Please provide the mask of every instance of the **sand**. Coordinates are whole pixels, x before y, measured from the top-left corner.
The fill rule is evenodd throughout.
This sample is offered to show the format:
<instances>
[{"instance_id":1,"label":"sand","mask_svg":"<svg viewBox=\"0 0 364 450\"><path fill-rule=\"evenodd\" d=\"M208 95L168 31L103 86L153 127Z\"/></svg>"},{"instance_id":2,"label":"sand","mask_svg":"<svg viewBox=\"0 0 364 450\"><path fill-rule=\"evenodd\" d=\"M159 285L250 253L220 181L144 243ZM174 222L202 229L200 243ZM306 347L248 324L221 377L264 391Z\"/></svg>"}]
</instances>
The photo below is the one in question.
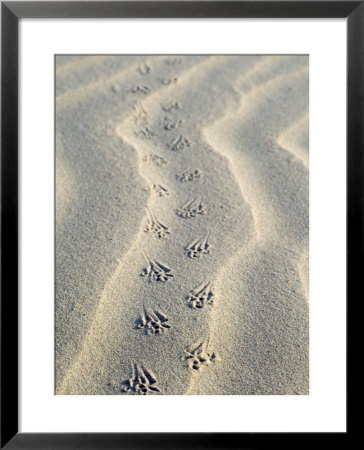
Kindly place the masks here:
<instances>
[{"instance_id":1,"label":"sand","mask_svg":"<svg viewBox=\"0 0 364 450\"><path fill-rule=\"evenodd\" d=\"M308 56L131 56L56 56L56 394L67 395L185 394L292 395L309 393L308 302L309 183L308 178Z\"/></svg>"}]
</instances>

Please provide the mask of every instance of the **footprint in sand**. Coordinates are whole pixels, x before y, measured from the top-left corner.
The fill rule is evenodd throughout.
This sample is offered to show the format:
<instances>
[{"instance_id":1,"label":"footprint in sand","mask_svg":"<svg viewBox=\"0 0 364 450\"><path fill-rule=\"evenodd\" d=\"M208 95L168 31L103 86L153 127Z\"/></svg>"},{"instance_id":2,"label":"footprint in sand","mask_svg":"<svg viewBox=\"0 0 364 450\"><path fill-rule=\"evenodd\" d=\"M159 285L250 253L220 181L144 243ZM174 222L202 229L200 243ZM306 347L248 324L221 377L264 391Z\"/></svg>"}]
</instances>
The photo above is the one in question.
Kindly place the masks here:
<instances>
[{"instance_id":1,"label":"footprint in sand","mask_svg":"<svg viewBox=\"0 0 364 450\"><path fill-rule=\"evenodd\" d=\"M162 79L161 82L162 84L167 86L173 84L177 84L178 80L178 77L176 76L172 76Z\"/></svg>"},{"instance_id":2,"label":"footprint in sand","mask_svg":"<svg viewBox=\"0 0 364 450\"><path fill-rule=\"evenodd\" d=\"M173 58L170 58L166 60L166 64L176 66L174 65L178 65L182 63L182 59L177 57Z\"/></svg>"},{"instance_id":3,"label":"footprint in sand","mask_svg":"<svg viewBox=\"0 0 364 450\"><path fill-rule=\"evenodd\" d=\"M206 305L212 305L214 301L215 296L213 292L213 287L211 282L201 284L190 292L186 299L188 304L191 308L198 309L202 309Z\"/></svg>"},{"instance_id":4,"label":"footprint in sand","mask_svg":"<svg viewBox=\"0 0 364 450\"><path fill-rule=\"evenodd\" d=\"M153 190L158 196L163 197L169 196L169 192L166 188L159 184L153 184L152 188Z\"/></svg>"},{"instance_id":5,"label":"footprint in sand","mask_svg":"<svg viewBox=\"0 0 364 450\"><path fill-rule=\"evenodd\" d=\"M171 112L175 110L179 110L181 106L179 102L174 100L170 100L163 104L162 105L162 110L166 112Z\"/></svg>"},{"instance_id":6,"label":"footprint in sand","mask_svg":"<svg viewBox=\"0 0 364 450\"><path fill-rule=\"evenodd\" d=\"M202 176L202 172L198 169L189 169L179 174L176 175L176 179L182 182L192 181L196 179L200 179Z\"/></svg>"},{"instance_id":7,"label":"footprint in sand","mask_svg":"<svg viewBox=\"0 0 364 450\"><path fill-rule=\"evenodd\" d=\"M135 124L140 125L148 125L149 121L148 115L141 103L137 103L133 105L134 113L134 120Z\"/></svg>"},{"instance_id":8,"label":"footprint in sand","mask_svg":"<svg viewBox=\"0 0 364 450\"><path fill-rule=\"evenodd\" d=\"M144 126L146 127L141 127L137 130L134 131L134 133L137 137L147 139L151 139L158 135L148 126Z\"/></svg>"},{"instance_id":9,"label":"footprint in sand","mask_svg":"<svg viewBox=\"0 0 364 450\"><path fill-rule=\"evenodd\" d=\"M145 95L148 95L150 92L150 88L146 85L139 85L133 88L132 88L131 92L134 93L141 93Z\"/></svg>"},{"instance_id":10,"label":"footprint in sand","mask_svg":"<svg viewBox=\"0 0 364 450\"><path fill-rule=\"evenodd\" d=\"M183 149L191 146L191 142L185 137L181 135L180 135L169 143L167 146L170 150L175 151L181 150Z\"/></svg>"},{"instance_id":11,"label":"footprint in sand","mask_svg":"<svg viewBox=\"0 0 364 450\"><path fill-rule=\"evenodd\" d=\"M170 233L170 232L167 226L160 222L148 207L146 207L146 209L148 217L148 223L145 229L143 230L146 232L152 233L153 235L159 239L163 239L167 237Z\"/></svg>"},{"instance_id":12,"label":"footprint in sand","mask_svg":"<svg viewBox=\"0 0 364 450\"><path fill-rule=\"evenodd\" d=\"M167 188L166 188L160 184L155 183L150 180L149 177L146 177L151 184L151 190L157 195L160 197L165 197L169 196L169 192ZM146 190L149 190L150 188L146 188Z\"/></svg>"},{"instance_id":13,"label":"footprint in sand","mask_svg":"<svg viewBox=\"0 0 364 450\"><path fill-rule=\"evenodd\" d=\"M184 218L190 218L195 217L198 215L202 215L206 213L206 210L203 205L201 201L196 198L193 199L188 201L183 205L180 208L176 209L176 214L181 217Z\"/></svg>"},{"instance_id":14,"label":"footprint in sand","mask_svg":"<svg viewBox=\"0 0 364 450\"><path fill-rule=\"evenodd\" d=\"M191 258L198 258L202 255L205 254L209 254L211 246L210 247L209 240L210 233L209 231L204 238L198 239L194 241L190 244L185 247L186 255Z\"/></svg>"},{"instance_id":15,"label":"footprint in sand","mask_svg":"<svg viewBox=\"0 0 364 450\"><path fill-rule=\"evenodd\" d=\"M145 333L150 334L160 334L172 327L167 323L169 320L164 314L156 310L152 312L147 311L144 307L144 311L141 317L137 320L136 325L136 329L144 329Z\"/></svg>"},{"instance_id":16,"label":"footprint in sand","mask_svg":"<svg viewBox=\"0 0 364 450\"><path fill-rule=\"evenodd\" d=\"M150 124L148 115L141 104L138 103L134 105L134 122L137 126L137 129L133 131L136 136L141 138L150 139L158 135L152 128Z\"/></svg>"},{"instance_id":17,"label":"footprint in sand","mask_svg":"<svg viewBox=\"0 0 364 450\"><path fill-rule=\"evenodd\" d=\"M162 157L154 153L150 153L150 154L144 156L143 159L144 162L150 161L154 163L156 165L160 167L161 167L167 164L167 161Z\"/></svg>"},{"instance_id":18,"label":"footprint in sand","mask_svg":"<svg viewBox=\"0 0 364 450\"><path fill-rule=\"evenodd\" d=\"M181 359L184 361L188 361L188 365L191 370L200 370L209 365L217 359L217 355L213 351L209 350L209 338L194 344L184 350L184 354Z\"/></svg>"},{"instance_id":19,"label":"footprint in sand","mask_svg":"<svg viewBox=\"0 0 364 450\"><path fill-rule=\"evenodd\" d=\"M167 117L164 117L163 126L164 129L168 131L174 129L175 129L181 126L183 122L179 119L177 120L173 120Z\"/></svg>"},{"instance_id":20,"label":"footprint in sand","mask_svg":"<svg viewBox=\"0 0 364 450\"><path fill-rule=\"evenodd\" d=\"M126 385L120 389L120 392L130 393L134 393L140 395L146 395L152 393L160 392L159 388L156 385L157 381L154 375L143 367L135 363L131 367L131 378L120 384Z\"/></svg>"},{"instance_id":21,"label":"footprint in sand","mask_svg":"<svg viewBox=\"0 0 364 450\"><path fill-rule=\"evenodd\" d=\"M174 276L171 272L171 269L167 267L167 266L156 261L151 259L149 259L145 256L148 264L147 267L143 269L140 275L147 278L150 283L157 282L165 282Z\"/></svg>"},{"instance_id":22,"label":"footprint in sand","mask_svg":"<svg viewBox=\"0 0 364 450\"><path fill-rule=\"evenodd\" d=\"M143 75L148 75L151 69L151 68L147 63L143 61L138 68L138 72Z\"/></svg>"}]
</instances>

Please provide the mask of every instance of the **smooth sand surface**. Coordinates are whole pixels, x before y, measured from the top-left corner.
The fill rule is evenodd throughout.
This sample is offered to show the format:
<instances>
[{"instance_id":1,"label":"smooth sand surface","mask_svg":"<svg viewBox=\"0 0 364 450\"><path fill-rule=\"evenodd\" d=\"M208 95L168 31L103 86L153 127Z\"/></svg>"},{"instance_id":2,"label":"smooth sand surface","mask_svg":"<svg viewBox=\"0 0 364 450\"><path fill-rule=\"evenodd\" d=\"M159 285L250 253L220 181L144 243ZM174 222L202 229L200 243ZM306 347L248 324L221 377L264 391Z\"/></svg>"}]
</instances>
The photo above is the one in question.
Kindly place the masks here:
<instances>
[{"instance_id":1,"label":"smooth sand surface","mask_svg":"<svg viewBox=\"0 0 364 450\"><path fill-rule=\"evenodd\" d=\"M56 393L122 395L129 393L144 394L309 394L308 312L308 56L158 56L57 56L56 61Z\"/></svg>"}]
</instances>

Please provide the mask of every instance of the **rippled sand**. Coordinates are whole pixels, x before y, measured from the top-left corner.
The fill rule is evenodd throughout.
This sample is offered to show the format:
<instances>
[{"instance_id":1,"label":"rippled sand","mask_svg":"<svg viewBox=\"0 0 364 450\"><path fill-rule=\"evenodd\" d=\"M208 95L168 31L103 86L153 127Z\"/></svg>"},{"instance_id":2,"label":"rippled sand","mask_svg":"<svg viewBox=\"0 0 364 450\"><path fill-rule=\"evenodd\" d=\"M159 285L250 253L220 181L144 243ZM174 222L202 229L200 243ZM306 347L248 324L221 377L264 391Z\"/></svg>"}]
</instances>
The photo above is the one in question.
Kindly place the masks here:
<instances>
[{"instance_id":1,"label":"rippled sand","mask_svg":"<svg viewBox=\"0 0 364 450\"><path fill-rule=\"evenodd\" d=\"M174 394L308 394L308 188L308 56L57 56L56 61L56 393L122 395L126 393Z\"/></svg>"}]
</instances>

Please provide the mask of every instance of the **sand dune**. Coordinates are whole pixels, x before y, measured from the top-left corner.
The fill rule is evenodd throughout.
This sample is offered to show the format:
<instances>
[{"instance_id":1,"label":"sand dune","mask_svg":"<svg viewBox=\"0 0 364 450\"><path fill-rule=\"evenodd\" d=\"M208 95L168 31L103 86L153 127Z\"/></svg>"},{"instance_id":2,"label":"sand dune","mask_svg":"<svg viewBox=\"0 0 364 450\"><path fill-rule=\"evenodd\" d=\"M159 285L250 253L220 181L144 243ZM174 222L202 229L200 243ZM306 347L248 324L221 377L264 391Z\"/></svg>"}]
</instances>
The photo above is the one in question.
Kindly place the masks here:
<instances>
[{"instance_id":1,"label":"sand dune","mask_svg":"<svg viewBox=\"0 0 364 450\"><path fill-rule=\"evenodd\" d=\"M127 392L164 394L308 394L308 58L304 56L107 56L73 57L59 56L56 60L56 175L56 394L123 394Z\"/></svg>"}]
</instances>

